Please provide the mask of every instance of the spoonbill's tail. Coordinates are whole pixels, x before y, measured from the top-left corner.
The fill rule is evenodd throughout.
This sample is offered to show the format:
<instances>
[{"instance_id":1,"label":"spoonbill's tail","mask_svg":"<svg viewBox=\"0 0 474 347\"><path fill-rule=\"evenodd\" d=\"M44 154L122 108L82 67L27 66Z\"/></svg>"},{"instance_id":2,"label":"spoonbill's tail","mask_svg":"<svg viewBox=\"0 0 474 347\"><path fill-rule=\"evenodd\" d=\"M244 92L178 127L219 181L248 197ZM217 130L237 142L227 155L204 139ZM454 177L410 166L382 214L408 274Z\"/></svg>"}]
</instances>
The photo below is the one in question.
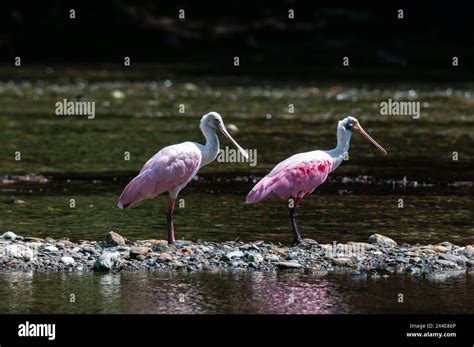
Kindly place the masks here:
<instances>
[{"instance_id":1,"label":"spoonbill's tail","mask_svg":"<svg viewBox=\"0 0 474 347\"><path fill-rule=\"evenodd\" d=\"M148 185L153 184L147 175L142 173L135 177L125 188L122 193L120 197L117 205L120 209L129 208L133 207L134 205L143 200L150 198L150 189L146 189Z\"/></svg>"},{"instance_id":2,"label":"spoonbill's tail","mask_svg":"<svg viewBox=\"0 0 474 347\"><path fill-rule=\"evenodd\" d=\"M273 183L273 179L269 177L266 176L260 180L253 188L249 193L246 198L246 203L253 204L253 203L257 203L273 195L272 188Z\"/></svg>"}]
</instances>

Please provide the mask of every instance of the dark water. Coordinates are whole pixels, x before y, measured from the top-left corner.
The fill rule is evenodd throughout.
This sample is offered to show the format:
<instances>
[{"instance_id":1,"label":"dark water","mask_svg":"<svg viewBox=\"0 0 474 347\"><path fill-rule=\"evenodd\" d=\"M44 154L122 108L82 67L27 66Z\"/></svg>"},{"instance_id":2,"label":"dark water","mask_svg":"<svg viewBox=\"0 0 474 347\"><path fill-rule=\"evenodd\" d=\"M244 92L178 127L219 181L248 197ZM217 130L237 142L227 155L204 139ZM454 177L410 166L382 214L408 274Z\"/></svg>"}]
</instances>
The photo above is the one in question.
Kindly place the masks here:
<instances>
[{"instance_id":1,"label":"dark water","mask_svg":"<svg viewBox=\"0 0 474 347\"><path fill-rule=\"evenodd\" d=\"M474 243L474 227L472 221L473 187L435 187L415 188L387 185L342 184L335 181L320 187L318 192L304 199L299 212L299 221L303 236L325 243L355 241L366 241L370 235L377 232L389 236L401 243L435 243L448 240L456 244L464 245ZM6 230L12 230L23 235L68 237L73 240L86 239L102 239L109 230L113 230L131 239L166 238L166 196L144 203L130 210L120 210L116 207L117 199L126 180L103 179L93 183L93 179L67 182L53 177L51 183L40 185L23 184L11 185L18 189L11 195L25 203L16 204L9 201L10 197L5 195L0 203L3 216L8 217L0 220ZM246 182L243 177L223 176L229 178L220 180L217 175L206 175L183 190L180 196L182 200L176 211L175 220L176 236L181 239L194 240L222 241L240 239L245 241L264 240L286 243L292 240L286 202L277 200L255 205L244 204L244 197L252 187L252 182ZM69 208L71 198L75 199L75 208ZM403 208L399 208L399 199L403 199Z\"/></svg>"},{"instance_id":2,"label":"dark water","mask_svg":"<svg viewBox=\"0 0 474 347\"><path fill-rule=\"evenodd\" d=\"M343 163L323 186L303 201L298 216L303 236L322 242L366 241L374 232L386 235L401 243L433 243L448 241L461 245L474 244L473 207L474 157L474 83L405 83L302 81L285 81L238 76L199 77L163 69L136 68L127 72L121 70L57 68L45 69L16 69L0 68L0 176L33 173L45 174L49 183L16 182L0 184L0 233L9 230L27 236L101 240L108 231L113 230L131 239L165 238L166 197L146 202L130 210L120 210L115 206L121 190L146 161L163 146L188 140L203 142L198 126L200 117L211 110L218 111L227 123L238 127L235 137L244 148L257 150L257 165L214 162L199 173L199 178L182 191L175 221L177 238L219 241L239 239L246 241L263 240L289 242L291 238L285 202L273 201L251 206L244 204L245 196L258 178L263 176L278 162L295 153L316 149L329 149L335 146L337 121L350 114L355 115L368 132L388 149L389 156L383 159L372 146L357 135L353 136L349 161ZM472 279L454 279L443 283L400 277L377 281L356 282L343 276L318 278L302 275L251 274L247 275L204 274L182 275L36 275L2 274L1 311L82 312L251 312L329 312L466 311L467 287L472 290ZM54 103L64 100L96 100L96 118L88 121L84 116L56 116ZM421 102L421 119L404 116L380 116L380 102L388 99ZM65 305L62 299L69 287L86 301L74 306ZM285 308L278 304L290 290L301 294L301 301ZM180 289L192 298L186 305L165 304L167 298L176 296ZM391 302L392 294L401 288L413 299L402 306ZM455 296L450 306L444 295ZM294 104L295 113L289 113L288 104ZM130 152L130 160L124 160L124 152ZM16 151L21 152L21 160L15 160ZM186 111L182 114L177 111L183 104ZM355 183L347 183L348 179L360 179Z\"/></svg>"},{"instance_id":3,"label":"dark water","mask_svg":"<svg viewBox=\"0 0 474 347\"><path fill-rule=\"evenodd\" d=\"M285 81L238 76L196 76L171 69L143 67L132 70L90 68L0 69L0 117L0 175L35 172L45 174L51 181L47 184L0 184L0 230L11 230L24 235L67 237L74 239L102 239L106 232L113 230L131 238L164 238L165 196L128 211L116 209L117 198L125 185L151 156L163 146L188 140L203 141L198 126L201 115L211 110L219 111L227 124L235 124L240 130L234 135L244 148L257 150L257 166L246 163L213 163L199 172L201 180L190 184L180 195L183 200L176 217L177 237L186 239L225 240L239 238L246 240L287 240L289 227L284 202L273 202L247 207L243 202L255 179L264 175L278 162L295 153L316 149L330 149L336 144L336 122L349 114L356 115L368 131L388 149L389 157L382 158L373 146L354 134L349 158L330 176L335 180L318 188L317 194L305 199L300 212L300 224L305 236L324 242L353 240L364 241L374 232L380 232L401 242L436 242L448 240L462 245L474 242L472 219L474 168L474 83L391 83L369 82ZM56 116L54 102L64 99L96 100L96 118L89 120L82 116ZM380 102L388 99L420 102L421 114L419 120L409 116L380 116ZM345 176L355 177L366 174L386 184L353 185L340 183ZM389 183L405 179L409 186ZM14 160L15 151L21 152L21 161ZM76 207L70 209L70 199L75 199ZM294 113L289 113L288 104L294 104ZM130 160L124 160L124 152L130 152ZM185 108L183 115L177 111L182 104ZM457 152L458 160L453 161L453 152ZM404 209L397 208L402 198Z\"/></svg>"},{"instance_id":4,"label":"dark water","mask_svg":"<svg viewBox=\"0 0 474 347\"><path fill-rule=\"evenodd\" d=\"M440 282L406 276L392 276L388 278L354 280L343 274L331 274L323 277L291 273L252 273L242 274L232 273L116 274L94 274L52 273L48 274L6 273L0 275L0 312L5 313L190 313L316 313L320 314L343 313L474 313L473 275L463 275ZM399 303L399 294L403 294L403 303ZM75 302L70 302L73 293Z\"/></svg>"}]
</instances>

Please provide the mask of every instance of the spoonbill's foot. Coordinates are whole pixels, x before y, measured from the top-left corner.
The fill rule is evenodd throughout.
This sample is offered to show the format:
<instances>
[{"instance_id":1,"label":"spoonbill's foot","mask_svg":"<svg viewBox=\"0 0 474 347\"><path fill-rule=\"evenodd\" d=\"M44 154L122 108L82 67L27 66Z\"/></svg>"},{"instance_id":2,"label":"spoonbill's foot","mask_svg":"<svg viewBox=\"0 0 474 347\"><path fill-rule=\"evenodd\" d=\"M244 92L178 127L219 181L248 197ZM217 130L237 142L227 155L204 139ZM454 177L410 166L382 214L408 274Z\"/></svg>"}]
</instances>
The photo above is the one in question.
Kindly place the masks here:
<instances>
[{"instance_id":1,"label":"spoonbill's foot","mask_svg":"<svg viewBox=\"0 0 474 347\"><path fill-rule=\"evenodd\" d=\"M304 241L301 239L296 239L291 243L290 247L295 247L301 244Z\"/></svg>"},{"instance_id":2,"label":"spoonbill's foot","mask_svg":"<svg viewBox=\"0 0 474 347\"><path fill-rule=\"evenodd\" d=\"M308 247L319 245L319 243L313 240L305 240L301 239L299 240L295 240L291 245L291 247L301 246Z\"/></svg>"}]
</instances>

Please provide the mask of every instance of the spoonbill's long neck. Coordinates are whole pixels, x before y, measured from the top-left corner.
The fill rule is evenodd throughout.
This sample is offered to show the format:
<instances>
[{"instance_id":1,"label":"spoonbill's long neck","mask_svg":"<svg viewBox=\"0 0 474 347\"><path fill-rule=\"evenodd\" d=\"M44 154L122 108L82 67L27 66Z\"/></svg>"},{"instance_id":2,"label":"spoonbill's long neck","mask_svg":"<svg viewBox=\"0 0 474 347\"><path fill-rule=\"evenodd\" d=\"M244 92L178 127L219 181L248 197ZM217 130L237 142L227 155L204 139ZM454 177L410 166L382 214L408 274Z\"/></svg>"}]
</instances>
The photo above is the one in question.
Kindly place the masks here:
<instances>
[{"instance_id":1,"label":"spoonbill's long neck","mask_svg":"<svg viewBox=\"0 0 474 347\"><path fill-rule=\"evenodd\" d=\"M344 159L345 154L348 152L352 133L349 131L342 128L338 128L337 135L337 146L333 149L327 152L333 158L333 162L332 171L333 171L341 164Z\"/></svg>"},{"instance_id":2,"label":"spoonbill's long neck","mask_svg":"<svg viewBox=\"0 0 474 347\"><path fill-rule=\"evenodd\" d=\"M217 135L215 129L212 129L208 126L200 126L201 130L203 134L206 139L206 144L203 146L201 167L208 164L216 159L219 151L219 140Z\"/></svg>"}]
</instances>

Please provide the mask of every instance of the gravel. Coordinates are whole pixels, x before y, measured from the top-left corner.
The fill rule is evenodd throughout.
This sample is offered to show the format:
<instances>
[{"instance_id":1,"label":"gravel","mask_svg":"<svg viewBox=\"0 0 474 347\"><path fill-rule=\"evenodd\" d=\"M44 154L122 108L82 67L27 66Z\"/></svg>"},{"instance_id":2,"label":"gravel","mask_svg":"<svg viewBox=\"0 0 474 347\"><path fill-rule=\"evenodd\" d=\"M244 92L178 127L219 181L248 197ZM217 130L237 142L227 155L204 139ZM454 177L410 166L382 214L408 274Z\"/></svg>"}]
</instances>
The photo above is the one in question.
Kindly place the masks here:
<instances>
[{"instance_id":1,"label":"gravel","mask_svg":"<svg viewBox=\"0 0 474 347\"><path fill-rule=\"evenodd\" d=\"M296 246L291 246L265 241L248 242L230 241L220 243L203 241L179 241L177 245L169 245L165 240L144 240L130 241L115 233L108 233L104 242L82 240L76 243L65 239L57 240L50 238L22 237L8 231L0 237L0 271L76 272L99 271L164 271L250 271L296 271L319 275L335 271L345 271L355 279L363 279L367 277L384 278L391 273L406 273L416 276L425 275L432 278L438 279L473 270L474 258L472 245L459 246L446 242L434 245L400 245L387 237L377 234L370 236L369 243L359 242L351 242L344 244L311 244Z\"/></svg>"}]
</instances>

